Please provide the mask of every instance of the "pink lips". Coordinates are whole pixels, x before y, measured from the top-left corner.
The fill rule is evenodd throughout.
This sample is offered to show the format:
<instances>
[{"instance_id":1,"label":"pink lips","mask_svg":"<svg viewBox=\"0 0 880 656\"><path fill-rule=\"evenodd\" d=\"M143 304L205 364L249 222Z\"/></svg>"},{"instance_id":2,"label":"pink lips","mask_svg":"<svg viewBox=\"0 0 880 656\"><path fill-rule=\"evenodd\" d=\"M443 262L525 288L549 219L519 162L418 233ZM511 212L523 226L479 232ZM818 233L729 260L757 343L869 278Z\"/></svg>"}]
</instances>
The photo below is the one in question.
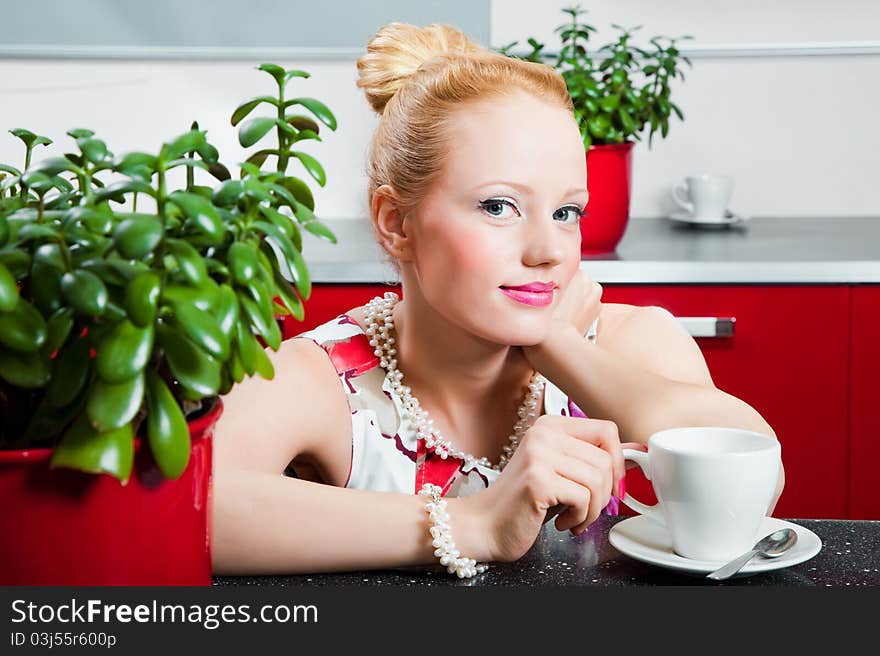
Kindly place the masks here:
<instances>
[{"instance_id":1,"label":"pink lips","mask_svg":"<svg viewBox=\"0 0 880 656\"><path fill-rule=\"evenodd\" d=\"M554 283L546 283L535 282L524 285L508 287L506 286L500 288L503 293L514 300L527 305L540 307L550 305L553 300L553 291L555 287Z\"/></svg>"}]
</instances>

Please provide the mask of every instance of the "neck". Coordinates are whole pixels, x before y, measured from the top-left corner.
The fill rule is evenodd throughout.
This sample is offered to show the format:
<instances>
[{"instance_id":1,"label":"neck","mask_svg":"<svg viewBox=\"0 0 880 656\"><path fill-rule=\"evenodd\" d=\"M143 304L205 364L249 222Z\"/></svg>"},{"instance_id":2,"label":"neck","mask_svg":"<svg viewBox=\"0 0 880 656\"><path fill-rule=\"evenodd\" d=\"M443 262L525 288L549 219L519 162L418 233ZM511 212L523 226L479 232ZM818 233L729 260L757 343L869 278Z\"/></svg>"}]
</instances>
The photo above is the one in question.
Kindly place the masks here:
<instances>
[{"instance_id":1,"label":"neck","mask_svg":"<svg viewBox=\"0 0 880 656\"><path fill-rule=\"evenodd\" d=\"M521 348L490 342L450 322L437 312L416 292L397 303L392 312L396 336L398 367L404 377L403 383L411 388L413 394L432 415L439 413L446 417L451 426L463 428L474 417L485 413L486 408L510 408L513 413L523 400L533 369Z\"/></svg>"}]
</instances>

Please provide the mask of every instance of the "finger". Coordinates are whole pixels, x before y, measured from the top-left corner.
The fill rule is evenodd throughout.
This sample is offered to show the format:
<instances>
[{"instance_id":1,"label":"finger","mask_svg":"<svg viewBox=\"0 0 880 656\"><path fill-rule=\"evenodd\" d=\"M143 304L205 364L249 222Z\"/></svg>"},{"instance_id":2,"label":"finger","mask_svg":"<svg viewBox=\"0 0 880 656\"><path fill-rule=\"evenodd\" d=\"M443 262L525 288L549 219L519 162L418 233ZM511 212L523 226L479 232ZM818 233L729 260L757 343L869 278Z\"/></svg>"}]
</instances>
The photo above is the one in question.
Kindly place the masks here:
<instances>
[{"instance_id":1,"label":"finger","mask_svg":"<svg viewBox=\"0 0 880 656\"><path fill-rule=\"evenodd\" d=\"M581 495L589 494L587 506L581 506L571 512L563 512L557 520L556 526L560 530L565 530L583 523L592 523L609 501L611 493L611 471L567 456L556 463L555 472L561 477L579 486Z\"/></svg>"},{"instance_id":2,"label":"finger","mask_svg":"<svg viewBox=\"0 0 880 656\"><path fill-rule=\"evenodd\" d=\"M557 477L556 481L557 489L556 494L561 503L565 504L566 509L556 517L554 524L558 531L567 530L584 522L589 518L591 506L591 493L590 489L563 477Z\"/></svg>"},{"instance_id":3,"label":"finger","mask_svg":"<svg viewBox=\"0 0 880 656\"><path fill-rule=\"evenodd\" d=\"M553 415L545 415L540 418L544 424L551 428L555 428L587 443L595 445L603 449L611 456L615 482L619 482L624 476L626 471L616 423L610 421Z\"/></svg>"}]
</instances>

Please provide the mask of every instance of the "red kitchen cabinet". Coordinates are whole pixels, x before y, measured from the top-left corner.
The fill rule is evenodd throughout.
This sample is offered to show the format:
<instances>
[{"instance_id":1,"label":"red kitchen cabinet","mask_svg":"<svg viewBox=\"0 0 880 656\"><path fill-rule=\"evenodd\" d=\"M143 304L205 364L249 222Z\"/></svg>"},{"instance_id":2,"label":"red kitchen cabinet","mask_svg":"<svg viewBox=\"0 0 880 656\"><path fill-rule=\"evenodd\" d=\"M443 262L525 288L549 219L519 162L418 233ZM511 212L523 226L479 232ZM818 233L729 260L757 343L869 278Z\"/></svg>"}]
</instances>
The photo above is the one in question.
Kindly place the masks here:
<instances>
[{"instance_id":1,"label":"red kitchen cabinet","mask_svg":"<svg viewBox=\"0 0 880 656\"><path fill-rule=\"evenodd\" d=\"M850 370L850 287L846 285L816 286L757 285L753 286L706 285L622 285L604 284L603 301L662 306L680 318L697 317L733 318L733 336L696 338L717 387L749 403L768 421L780 439L787 483L774 514L783 518L835 518L876 516L880 491L868 485L872 458L851 458L848 433ZM286 321L284 333L287 338L316 326L387 291L400 292L400 287L380 284L318 284L306 305L305 322ZM856 371L866 380L880 363L878 297L865 295L863 304L865 330L858 334L862 342L873 345L872 355ZM877 425L867 417L867 408L876 407L880 396L863 381L863 397L851 401L861 409L859 448L877 456L880 445ZM628 490L647 503L655 501L649 485L636 469L628 472Z\"/></svg>"},{"instance_id":2,"label":"red kitchen cabinet","mask_svg":"<svg viewBox=\"0 0 880 656\"><path fill-rule=\"evenodd\" d=\"M849 508L851 518L880 520L880 485L877 473L880 468L880 422L876 413L880 405L880 386L876 383L880 366L880 286L852 286L852 362L850 380L851 389L850 398Z\"/></svg>"},{"instance_id":3,"label":"red kitchen cabinet","mask_svg":"<svg viewBox=\"0 0 880 656\"><path fill-rule=\"evenodd\" d=\"M774 513L777 517L804 518L845 518L848 514L847 502L848 438L849 286L696 286L619 286L603 285L603 301L662 306L678 317L734 318L734 333L731 337L696 338L717 387L749 403L768 421L780 440L787 483Z\"/></svg>"}]
</instances>

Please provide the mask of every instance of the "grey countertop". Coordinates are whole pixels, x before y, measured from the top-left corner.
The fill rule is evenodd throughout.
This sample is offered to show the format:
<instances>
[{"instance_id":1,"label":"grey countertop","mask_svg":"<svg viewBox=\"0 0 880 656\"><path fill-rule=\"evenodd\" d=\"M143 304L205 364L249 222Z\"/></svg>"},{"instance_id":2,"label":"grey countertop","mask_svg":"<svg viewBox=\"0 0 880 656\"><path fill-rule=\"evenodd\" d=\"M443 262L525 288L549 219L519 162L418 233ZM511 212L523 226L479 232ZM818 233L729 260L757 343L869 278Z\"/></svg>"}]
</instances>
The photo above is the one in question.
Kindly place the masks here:
<instances>
[{"instance_id":1,"label":"grey countertop","mask_svg":"<svg viewBox=\"0 0 880 656\"><path fill-rule=\"evenodd\" d=\"M616 253L583 257L580 266L601 284L625 283L632 284L841 284L880 283L880 221L879 217L846 217L752 218L740 226L700 227L675 223L666 219L632 219ZM396 272L383 259L384 253L375 241L369 219L325 221L338 238L338 244L331 244L308 233L303 234L303 253L314 283L366 283L397 282Z\"/></svg>"},{"instance_id":2,"label":"grey countertop","mask_svg":"<svg viewBox=\"0 0 880 656\"><path fill-rule=\"evenodd\" d=\"M701 576L662 568L635 560L621 553L609 543L608 534L612 526L628 517L601 515L579 538L557 530L551 521L545 524L535 543L526 555L513 563L492 563L486 574L470 579L460 579L447 573L444 568L415 568L287 576L226 576L214 578L214 585L259 586L329 586L333 587L367 585L418 586L619 586L625 587L667 585L804 586L842 587L855 586L880 586L880 521L854 520L790 520L813 531L822 540L822 548L816 556L802 563L788 567L734 578L721 582L710 581Z\"/></svg>"}]
</instances>

